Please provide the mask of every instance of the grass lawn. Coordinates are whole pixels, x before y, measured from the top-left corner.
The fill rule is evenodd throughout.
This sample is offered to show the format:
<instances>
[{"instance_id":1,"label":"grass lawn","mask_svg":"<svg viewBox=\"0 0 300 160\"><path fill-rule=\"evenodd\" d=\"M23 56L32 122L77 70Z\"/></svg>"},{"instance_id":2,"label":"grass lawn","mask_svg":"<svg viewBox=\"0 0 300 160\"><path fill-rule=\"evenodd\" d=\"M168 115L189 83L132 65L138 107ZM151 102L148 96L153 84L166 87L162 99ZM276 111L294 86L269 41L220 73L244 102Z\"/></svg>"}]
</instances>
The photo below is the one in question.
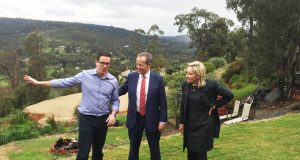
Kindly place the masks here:
<instances>
[{"instance_id":1,"label":"grass lawn","mask_svg":"<svg viewBox=\"0 0 300 160\"><path fill-rule=\"evenodd\" d=\"M300 159L300 126L300 113L284 116L280 118L266 121L241 123L222 127L220 138L216 140L214 149L208 153L209 159L214 160L270 160L291 160ZM57 138L56 136L49 136L37 139L14 142L17 148L16 151L9 153L9 158L13 160L28 160L71 159L75 159L75 156L69 156L51 155L49 152L50 147ZM110 128L107 136L106 147L104 154L106 160L118 160L127 159L129 144L128 146L127 129L124 127L119 127L115 128ZM177 133L173 135L161 138L161 148L162 160L186 160L186 152L182 152L182 135ZM146 160L150 159L147 141L144 139L141 146L140 155L140 160ZM66 137L77 137L76 133L70 135L66 135Z\"/></svg>"}]
</instances>

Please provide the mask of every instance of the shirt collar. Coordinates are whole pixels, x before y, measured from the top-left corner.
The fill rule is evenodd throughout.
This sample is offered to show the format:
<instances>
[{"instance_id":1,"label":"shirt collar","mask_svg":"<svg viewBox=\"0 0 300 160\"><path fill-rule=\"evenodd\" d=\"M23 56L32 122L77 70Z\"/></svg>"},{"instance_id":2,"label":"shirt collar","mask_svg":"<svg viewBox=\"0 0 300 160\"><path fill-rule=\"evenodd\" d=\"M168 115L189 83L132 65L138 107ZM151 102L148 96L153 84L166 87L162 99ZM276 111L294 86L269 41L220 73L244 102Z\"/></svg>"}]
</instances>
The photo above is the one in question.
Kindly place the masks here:
<instances>
[{"instance_id":1,"label":"shirt collar","mask_svg":"<svg viewBox=\"0 0 300 160\"><path fill-rule=\"evenodd\" d=\"M112 76L109 72L102 78L100 79L113 79L114 78L113 75ZM97 74L96 68L94 69L93 69L91 73L94 75L98 75Z\"/></svg>"},{"instance_id":2,"label":"shirt collar","mask_svg":"<svg viewBox=\"0 0 300 160\"><path fill-rule=\"evenodd\" d=\"M145 76L147 80L150 76L150 69L145 75ZM142 74L139 74L139 77L142 78Z\"/></svg>"}]
</instances>

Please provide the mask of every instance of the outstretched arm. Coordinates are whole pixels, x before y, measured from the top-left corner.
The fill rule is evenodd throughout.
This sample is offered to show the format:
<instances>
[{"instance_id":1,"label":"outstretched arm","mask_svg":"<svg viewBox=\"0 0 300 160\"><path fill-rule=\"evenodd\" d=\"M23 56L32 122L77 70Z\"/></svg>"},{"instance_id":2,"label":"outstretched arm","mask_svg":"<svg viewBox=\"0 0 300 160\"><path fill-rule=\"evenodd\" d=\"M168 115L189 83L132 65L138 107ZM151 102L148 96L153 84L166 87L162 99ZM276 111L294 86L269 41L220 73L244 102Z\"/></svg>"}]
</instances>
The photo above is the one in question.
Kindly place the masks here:
<instances>
[{"instance_id":1,"label":"outstretched arm","mask_svg":"<svg viewBox=\"0 0 300 160\"><path fill-rule=\"evenodd\" d=\"M50 81L39 81L35 79L30 76L26 75L24 75L23 79L28 83L34 85L39 85L49 87L51 86Z\"/></svg>"}]
</instances>

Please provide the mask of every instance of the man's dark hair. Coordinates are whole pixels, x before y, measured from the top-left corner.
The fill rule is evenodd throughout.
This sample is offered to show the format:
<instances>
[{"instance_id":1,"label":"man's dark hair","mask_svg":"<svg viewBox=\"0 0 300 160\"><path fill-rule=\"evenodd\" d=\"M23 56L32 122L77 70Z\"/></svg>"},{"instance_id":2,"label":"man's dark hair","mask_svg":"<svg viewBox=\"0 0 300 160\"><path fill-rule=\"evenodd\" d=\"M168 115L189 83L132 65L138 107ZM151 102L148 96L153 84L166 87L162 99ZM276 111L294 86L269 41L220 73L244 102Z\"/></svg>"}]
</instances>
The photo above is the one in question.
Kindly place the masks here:
<instances>
[{"instance_id":1,"label":"man's dark hair","mask_svg":"<svg viewBox=\"0 0 300 160\"><path fill-rule=\"evenodd\" d=\"M111 54L106 52L99 52L96 58L98 62L101 56L110 57L111 59Z\"/></svg>"},{"instance_id":2,"label":"man's dark hair","mask_svg":"<svg viewBox=\"0 0 300 160\"><path fill-rule=\"evenodd\" d=\"M153 57L151 53L147 52L141 52L143 53L139 53L137 56L145 57L146 58L145 62L147 65L151 65L153 60Z\"/></svg>"}]
</instances>

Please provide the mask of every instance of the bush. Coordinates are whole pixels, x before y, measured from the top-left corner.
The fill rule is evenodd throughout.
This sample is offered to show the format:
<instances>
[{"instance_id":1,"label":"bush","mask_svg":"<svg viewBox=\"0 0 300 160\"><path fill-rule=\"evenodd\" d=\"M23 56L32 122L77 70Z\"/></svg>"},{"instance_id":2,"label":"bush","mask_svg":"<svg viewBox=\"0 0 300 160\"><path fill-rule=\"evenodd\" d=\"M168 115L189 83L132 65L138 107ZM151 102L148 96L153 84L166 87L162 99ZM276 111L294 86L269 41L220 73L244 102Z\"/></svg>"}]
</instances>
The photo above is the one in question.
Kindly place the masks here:
<instances>
[{"instance_id":1,"label":"bush","mask_svg":"<svg viewBox=\"0 0 300 160\"><path fill-rule=\"evenodd\" d=\"M55 122L55 117L53 114L47 118L46 123L50 125L53 129L57 131L58 129L58 125L56 121Z\"/></svg>"},{"instance_id":2,"label":"bush","mask_svg":"<svg viewBox=\"0 0 300 160\"><path fill-rule=\"evenodd\" d=\"M79 120L80 112L79 114L78 108L79 106L78 105L74 108L73 117L74 117L78 120Z\"/></svg>"},{"instance_id":3,"label":"bush","mask_svg":"<svg viewBox=\"0 0 300 160\"><path fill-rule=\"evenodd\" d=\"M16 140L20 140L33 138L37 138L40 134L40 132L37 126L37 124L29 119L26 113L22 112L18 111L20 112L16 112L12 117L10 122L11 124L11 126L4 131L0 133L0 145L2 145L10 142Z\"/></svg>"},{"instance_id":4,"label":"bush","mask_svg":"<svg viewBox=\"0 0 300 160\"><path fill-rule=\"evenodd\" d=\"M15 92L15 97L16 107L22 109L24 108L22 107L26 105L26 92L27 88L26 85L22 85L18 87Z\"/></svg>"},{"instance_id":5,"label":"bush","mask_svg":"<svg viewBox=\"0 0 300 160\"><path fill-rule=\"evenodd\" d=\"M24 104L29 105L34 104L42 101L47 99L49 95L50 91L50 88L41 86L38 86L26 85L26 103Z\"/></svg>"},{"instance_id":6,"label":"bush","mask_svg":"<svg viewBox=\"0 0 300 160\"><path fill-rule=\"evenodd\" d=\"M236 73L240 73L242 71L243 67L243 65L241 61L236 60L234 61L230 64L228 68L231 70Z\"/></svg>"},{"instance_id":7,"label":"bush","mask_svg":"<svg viewBox=\"0 0 300 160\"><path fill-rule=\"evenodd\" d=\"M16 107L15 102L13 98L8 96L2 97L1 95L0 100L0 117L3 117L12 112L15 108Z\"/></svg>"},{"instance_id":8,"label":"bush","mask_svg":"<svg viewBox=\"0 0 300 160\"><path fill-rule=\"evenodd\" d=\"M17 89L15 93L15 97L16 105L18 108L23 108L23 106L34 104L42 101L48 98L50 92L50 88L46 87L38 86L27 85L23 85L18 88Z\"/></svg>"},{"instance_id":9,"label":"bush","mask_svg":"<svg viewBox=\"0 0 300 160\"><path fill-rule=\"evenodd\" d=\"M24 112L20 111L17 111L14 115L11 120L11 124L14 125L23 124L27 122L27 121L31 121L29 118L28 114Z\"/></svg>"},{"instance_id":10,"label":"bush","mask_svg":"<svg viewBox=\"0 0 300 160\"><path fill-rule=\"evenodd\" d=\"M168 118L171 119L175 119L175 123L177 124L175 124L178 128L179 122L180 106L181 102L181 91L174 89L169 89L168 93L167 94L168 111Z\"/></svg>"},{"instance_id":11,"label":"bush","mask_svg":"<svg viewBox=\"0 0 300 160\"><path fill-rule=\"evenodd\" d=\"M179 113L180 103L181 96L181 92L179 90L173 89L169 89L168 93L167 94L168 111L168 114L169 118L174 118L178 117Z\"/></svg>"},{"instance_id":12,"label":"bush","mask_svg":"<svg viewBox=\"0 0 300 160\"><path fill-rule=\"evenodd\" d=\"M227 63L224 57L213 57L209 59L209 62L214 64L217 70L218 67L219 68L223 67L227 65Z\"/></svg>"},{"instance_id":13,"label":"bush","mask_svg":"<svg viewBox=\"0 0 300 160\"><path fill-rule=\"evenodd\" d=\"M165 81L167 82L166 85L167 87L168 85L169 89L179 88L181 87L181 83L185 80L185 71L178 71L180 72L176 72L171 75L169 75L165 76Z\"/></svg>"},{"instance_id":14,"label":"bush","mask_svg":"<svg viewBox=\"0 0 300 160\"><path fill-rule=\"evenodd\" d=\"M52 129L52 130L61 133L59 132L64 132L65 130L65 129L62 123L58 122L55 120L55 116L53 115L52 115L48 117L46 121L46 122Z\"/></svg>"},{"instance_id":15,"label":"bush","mask_svg":"<svg viewBox=\"0 0 300 160\"><path fill-rule=\"evenodd\" d=\"M216 69L216 65L215 67L214 63L209 62L205 62L203 63L206 69L206 73L209 73L215 70Z\"/></svg>"},{"instance_id":16,"label":"bush","mask_svg":"<svg viewBox=\"0 0 300 160\"><path fill-rule=\"evenodd\" d=\"M40 134L38 129L35 123L36 122L30 121L26 121L25 123L12 126L8 131L9 135L10 138L14 140L21 140L26 139L35 138L39 137Z\"/></svg>"},{"instance_id":17,"label":"bush","mask_svg":"<svg viewBox=\"0 0 300 160\"><path fill-rule=\"evenodd\" d=\"M234 94L234 98L238 100L242 100L246 98L255 90L257 86L255 84L249 83L251 84L248 84L245 86L241 88L236 90L232 90Z\"/></svg>"},{"instance_id":18,"label":"bush","mask_svg":"<svg viewBox=\"0 0 300 160\"><path fill-rule=\"evenodd\" d=\"M49 125L47 125L39 129L41 135L49 134L53 134L55 132L51 126Z\"/></svg>"},{"instance_id":19,"label":"bush","mask_svg":"<svg viewBox=\"0 0 300 160\"><path fill-rule=\"evenodd\" d=\"M243 66L241 62L239 61L235 61L230 64L229 65L226 70L222 77L225 81L226 83L230 83L231 80L232 82L231 77L232 79L234 75L239 75L241 72L243 68Z\"/></svg>"}]
</instances>

